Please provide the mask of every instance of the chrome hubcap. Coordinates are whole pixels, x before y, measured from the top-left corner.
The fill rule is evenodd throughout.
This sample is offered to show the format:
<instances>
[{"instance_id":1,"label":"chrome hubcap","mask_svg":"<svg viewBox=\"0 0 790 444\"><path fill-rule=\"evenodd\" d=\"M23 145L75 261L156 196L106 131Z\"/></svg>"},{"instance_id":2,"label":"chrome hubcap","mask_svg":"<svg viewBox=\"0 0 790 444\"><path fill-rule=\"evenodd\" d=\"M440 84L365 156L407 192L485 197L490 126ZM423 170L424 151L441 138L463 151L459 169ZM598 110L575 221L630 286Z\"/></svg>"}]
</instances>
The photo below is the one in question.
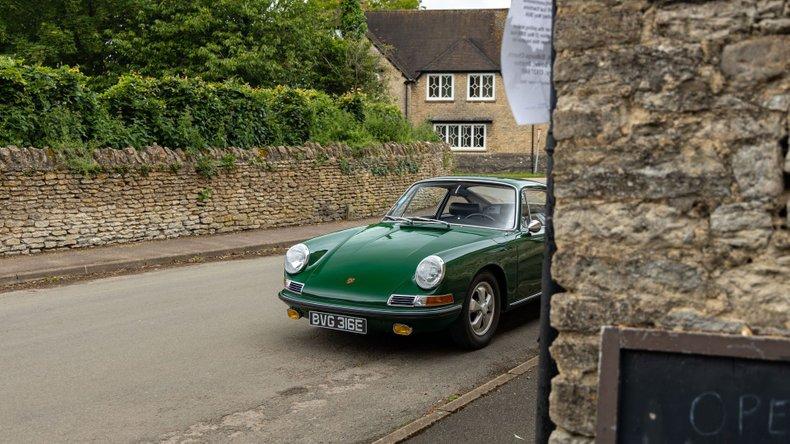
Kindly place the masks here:
<instances>
[{"instance_id":1,"label":"chrome hubcap","mask_svg":"<svg viewBox=\"0 0 790 444\"><path fill-rule=\"evenodd\" d=\"M476 335L481 336L485 335L491 327L493 321L496 301L493 290L490 284L486 282L480 282L472 293L469 305L469 320L472 330Z\"/></svg>"}]
</instances>

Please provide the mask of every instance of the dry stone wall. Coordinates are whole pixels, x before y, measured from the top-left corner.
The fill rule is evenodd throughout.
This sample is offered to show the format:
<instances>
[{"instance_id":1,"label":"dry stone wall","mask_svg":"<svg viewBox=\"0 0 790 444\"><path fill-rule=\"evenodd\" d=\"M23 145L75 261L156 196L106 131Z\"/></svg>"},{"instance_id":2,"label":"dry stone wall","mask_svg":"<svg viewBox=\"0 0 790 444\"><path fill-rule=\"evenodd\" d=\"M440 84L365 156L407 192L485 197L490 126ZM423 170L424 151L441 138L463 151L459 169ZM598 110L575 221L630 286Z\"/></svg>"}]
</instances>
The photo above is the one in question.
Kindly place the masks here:
<instances>
[{"instance_id":1,"label":"dry stone wall","mask_svg":"<svg viewBox=\"0 0 790 444\"><path fill-rule=\"evenodd\" d=\"M452 170L452 158L446 146L441 144L416 143L407 145L389 144L369 149L356 157L343 146L322 147L313 143L303 147L273 147L250 150L232 149L210 151L201 167L184 152L156 146L140 150L97 150L93 156L101 172L89 175L73 172L61 166L47 150L14 147L0 148L0 256L158 239L307 224L381 215L410 184L420 179L445 174ZM205 162L216 169L214 177L206 177Z\"/></svg>"},{"instance_id":2,"label":"dry stone wall","mask_svg":"<svg viewBox=\"0 0 790 444\"><path fill-rule=\"evenodd\" d=\"M595 428L600 330L605 325L738 334L790 336L790 237L788 233L788 108L790 101L790 1L748 0L710 1L558 0L555 77L559 101L555 118L556 241L558 250L553 264L554 275L567 292L553 297L552 324L561 332L551 351L560 369L552 384L550 414L557 427L552 442L592 442Z\"/></svg>"}]
</instances>

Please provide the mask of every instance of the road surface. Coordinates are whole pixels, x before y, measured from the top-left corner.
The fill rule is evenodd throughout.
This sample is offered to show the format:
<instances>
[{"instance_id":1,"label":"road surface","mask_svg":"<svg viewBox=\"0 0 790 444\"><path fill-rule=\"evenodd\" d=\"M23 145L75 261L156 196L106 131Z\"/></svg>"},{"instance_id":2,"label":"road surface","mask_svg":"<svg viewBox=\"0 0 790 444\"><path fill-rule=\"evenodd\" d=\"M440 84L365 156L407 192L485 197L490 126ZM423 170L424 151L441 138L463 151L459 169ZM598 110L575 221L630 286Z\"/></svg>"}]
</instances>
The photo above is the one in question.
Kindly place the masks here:
<instances>
[{"instance_id":1,"label":"road surface","mask_svg":"<svg viewBox=\"0 0 790 444\"><path fill-rule=\"evenodd\" d=\"M464 444L468 443L527 444L534 443L537 396L537 366L473 402L461 410L444 418L405 442L405 444L432 444L441 443Z\"/></svg>"},{"instance_id":2,"label":"road surface","mask_svg":"<svg viewBox=\"0 0 790 444\"><path fill-rule=\"evenodd\" d=\"M0 442L100 441L105 442L198 441L273 442L367 442L415 419L451 395L462 393L536 354L537 306L527 307L504 317L494 344L478 352L461 352L443 335L400 338L387 335L361 336L312 328L304 321L290 321L275 293L282 283L280 256L188 266L45 289L0 293Z\"/></svg>"}]
</instances>

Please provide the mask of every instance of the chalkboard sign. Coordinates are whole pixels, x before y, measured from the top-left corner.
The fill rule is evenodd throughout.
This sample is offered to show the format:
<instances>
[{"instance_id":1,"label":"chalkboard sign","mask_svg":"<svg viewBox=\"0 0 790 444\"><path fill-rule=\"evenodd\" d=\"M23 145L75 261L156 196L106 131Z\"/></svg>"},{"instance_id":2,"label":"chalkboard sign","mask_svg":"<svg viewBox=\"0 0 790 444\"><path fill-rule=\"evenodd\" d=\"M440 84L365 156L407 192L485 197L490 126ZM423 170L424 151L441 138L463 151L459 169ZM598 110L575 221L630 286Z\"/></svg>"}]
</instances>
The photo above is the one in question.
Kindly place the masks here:
<instances>
[{"instance_id":1,"label":"chalkboard sign","mask_svg":"<svg viewBox=\"0 0 790 444\"><path fill-rule=\"evenodd\" d=\"M789 340L723 335L680 333L647 330L604 328L602 340L598 408L597 443L790 443L790 344Z\"/></svg>"}]
</instances>

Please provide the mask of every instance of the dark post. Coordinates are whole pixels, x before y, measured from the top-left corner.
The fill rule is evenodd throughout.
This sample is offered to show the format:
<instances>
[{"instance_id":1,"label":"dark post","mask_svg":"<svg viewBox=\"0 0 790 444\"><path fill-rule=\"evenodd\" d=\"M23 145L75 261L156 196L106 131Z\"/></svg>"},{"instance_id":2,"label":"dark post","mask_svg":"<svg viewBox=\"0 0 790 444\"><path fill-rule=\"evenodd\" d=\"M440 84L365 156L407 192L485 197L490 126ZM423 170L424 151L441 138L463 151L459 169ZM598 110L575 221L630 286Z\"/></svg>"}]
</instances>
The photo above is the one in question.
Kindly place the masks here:
<instances>
[{"instance_id":1,"label":"dark post","mask_svg":"<svg viewBox=\"0 0 790 444\"><path fill-rule=\"evenodd\" d=\"M556 17L556 0L552 0L551 92L550 98L551 120L547 137L546 157L547 166L546 240L542 276L542 290L540 308L539 355L535 442L539 444L548 443L550 435L555 428L555 424L551 420L549 414L549 398L551 387L551 380L557 373L557 367L549 352L549 348L557 335L557 331L551 327L550 318L551 299L553 294L563 291L552 278L551 267L552 259L556 249L553 219L555 203L554 193L553 160L555 141L553 134L553 113L556 107L556 92L554 86L553 68L555 59L554 40Z\"/></svg>"}]
</instances>

